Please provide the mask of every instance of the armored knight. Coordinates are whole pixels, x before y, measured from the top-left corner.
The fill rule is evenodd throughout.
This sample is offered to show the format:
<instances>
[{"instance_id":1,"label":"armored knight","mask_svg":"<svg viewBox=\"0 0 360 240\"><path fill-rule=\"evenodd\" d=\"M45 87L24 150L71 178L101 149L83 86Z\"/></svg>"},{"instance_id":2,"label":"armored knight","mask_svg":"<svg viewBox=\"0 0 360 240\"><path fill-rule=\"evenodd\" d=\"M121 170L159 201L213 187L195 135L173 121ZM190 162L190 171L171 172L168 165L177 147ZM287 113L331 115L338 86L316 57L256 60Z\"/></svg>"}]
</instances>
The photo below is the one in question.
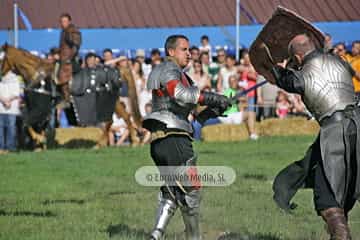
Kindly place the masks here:
<instances>
[{"instance_id":1,"label":"armored knight","mask_svg":"<svg viewBox=\"0 0 360 240\"><path fill-rule=\"evenodd\" d=\"M74 107L77 123L81 125L90 125L94 126L102 122L108 121L112 119L112 114L114 110L116 101L118 96L121 83L120 75L118 70L109 66L96 66L95 59L96 54L90 53L85 56L86 67L76 74L71 82L70 86L72 97L72 102Z\"/></svg>"},{"instance_id":2,"label":"armored knight","mask_svg":"<svg viewBox=\"0 0 360 240\"><path fill-rule=\"evenodd\" d=\"M147 84L148 89L152 90L153 100L152 98L153 112L144 119L143 126L152 132L151 155L155 163L159 168L161 174L170 174L172 177L175 173L192 174L186 167L191 165L191 169L196 171L196 156L191 145L192 137L192 126L188 119L189 114L193 111L197 104L206 105L207 109L202 112L198 115L198 120L203 121L207 118L216 116L226 110L231 104L229 99L221 95L208 92L202 92L194 85L192 81L182 70L188 65L190 59L189 44L187 37L180 35L173 35L167 38L165 45L167 59L162 63L154 68L150 74ZM179 180L180 181L165 181L165 185L160 188L159 203L154 230L152 231L151 238L156 240L161 239L164 234L167 225L177 209L180 208L185 226L186 239L191 240L200 240L199 219L200 195L200 183L195 181L189 184Z\"/></svg>"},{"instance_id":3,"label":"armored knight","mask_svg":"<svg viewBox=\"0 0 360 240\"><path fill-rule=\"evenodd\" d=\"M324 51L324 38L321 33L305 20L284 8L278 8L261 32L251 47L250 55L256 69L264 75L268 75L269 80L288 92L300 94L307 108L319 123L320 127L320 132L316 140L308 150L303 160L295 162L284 169L276 176L273 186L274 198L278 206L288 211L296 205L290 203L292 198L301 186L313 188L315 209L327 224L327 228L332 240L346 240L351 239L348 223L348 214L360 196L360 169L358 168L360 161L359 149L360 145L359 137L360 129L360 110L356 103L352 79L354 72L350 65L338 57ZM265 53L264 58L258 58Z\"/></svg>"}]
</instances>

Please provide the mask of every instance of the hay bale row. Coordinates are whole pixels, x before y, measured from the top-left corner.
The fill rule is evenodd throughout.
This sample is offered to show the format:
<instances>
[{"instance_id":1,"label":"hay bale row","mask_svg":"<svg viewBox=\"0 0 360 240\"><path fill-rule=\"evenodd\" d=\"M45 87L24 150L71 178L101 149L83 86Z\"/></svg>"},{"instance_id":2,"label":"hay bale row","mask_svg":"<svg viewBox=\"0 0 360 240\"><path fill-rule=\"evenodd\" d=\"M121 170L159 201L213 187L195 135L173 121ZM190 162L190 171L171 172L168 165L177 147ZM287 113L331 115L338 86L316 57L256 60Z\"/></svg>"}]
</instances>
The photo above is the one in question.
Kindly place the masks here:
<instances>
[{"instance_id":1,"label":"hay bale row","mask_svg":"<svg viewBox=\"0 0 360 240\"><path fill-rule=\"evenodd\" d=\"M95 144L101 136L102 132L100 128L90 127L83 128L79 127L76 127L72 128L57 128L56 130L56 134L55 139L57 143L61 145L65 145L76 140L77 141L92 142Z\"/></svg>"},{"instance_id":2,"label":"hay bale row","mask_svg":"<svg viewBox=\"0 0 360 240\"><path fill-rule=\"evenodd\" d=\"M256 124L257 133L261 136L281 136L304 135L314 135L319 131L319 127L316 121L310 121L305 118L289 118L287 119L268 119ZM202 129L202 137L204 141L212 142L217 141L239 141L248 139L250 137L245 123L237 125L227 124L220 124L207 126ZM100 137L102 133L101 129L92 127L88 127L86 128L62 128L56 129L56 142L60 145L65 145L75 141L81 141L95 144Z\"/></svg>"},{"instance_id":3,"label":"hay bale row","mask_svg":"<svg viewBox=\"0 0 360 240\"><path fill-rule=\"evenodd\" d=\"M278 119L268 119L256 124L256 129L257 133L261 136L282 136L305 135L312 135L316 134L319 130L319 126L316 121L308 120L306 118L296 117L298 118ZM202 129L202 137L204 141L212 142L217 141L239 141L248 139L249 134L245 123L238 125L226 124L222 124L206 126Z\"/></svg>"}]
</instances>

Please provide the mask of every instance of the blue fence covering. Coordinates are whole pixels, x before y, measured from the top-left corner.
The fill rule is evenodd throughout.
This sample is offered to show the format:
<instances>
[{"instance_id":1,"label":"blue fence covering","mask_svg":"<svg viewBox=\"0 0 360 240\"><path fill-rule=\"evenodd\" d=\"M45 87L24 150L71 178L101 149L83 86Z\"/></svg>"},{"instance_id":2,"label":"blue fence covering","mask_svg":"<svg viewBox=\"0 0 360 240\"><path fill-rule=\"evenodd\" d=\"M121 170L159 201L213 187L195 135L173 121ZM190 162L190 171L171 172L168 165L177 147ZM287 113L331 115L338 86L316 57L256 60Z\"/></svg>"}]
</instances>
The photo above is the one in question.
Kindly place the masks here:
<instances>
[{"instance_id":1,"label":"blue fence covering","mask_svg":"<svg viewBox=\"0 0 360 240\"><path fill-rule=\"evenodd\" d=\"M171 28L144 28L112 29L81 29L83 37L83 43L80 53L83 55L90 51L100 54L104 48L112 48L116 56L124 53L129 57L135 56L135 51L140 48L145 50L148 57L152 48L159 48L163 53L163 44L166 37L172 34L183 34L189 37L192 45L199 45L201 36L205 34L209 36L210 42L214 49L217 47L225 47L229 53L235 53L235 26L215 26L211 27L193 27ZM60 31L59 29L44 29L38 30L34 29L31 33L24 30L19 30L19 46L25 49L34 51L32 53L44 54L52 47L58 46ZM352 22L328 22L314 23L321 30L332 35L334 43L339 42L345 42L348 46L352 41L360 39L360 21ZM263 25L249 25L240 27L240 37L241 45L248 48L261 29ZM0 44L6 42L13 43L13 35L12 31L0 31Z\"/></svg>"}]
</instances>

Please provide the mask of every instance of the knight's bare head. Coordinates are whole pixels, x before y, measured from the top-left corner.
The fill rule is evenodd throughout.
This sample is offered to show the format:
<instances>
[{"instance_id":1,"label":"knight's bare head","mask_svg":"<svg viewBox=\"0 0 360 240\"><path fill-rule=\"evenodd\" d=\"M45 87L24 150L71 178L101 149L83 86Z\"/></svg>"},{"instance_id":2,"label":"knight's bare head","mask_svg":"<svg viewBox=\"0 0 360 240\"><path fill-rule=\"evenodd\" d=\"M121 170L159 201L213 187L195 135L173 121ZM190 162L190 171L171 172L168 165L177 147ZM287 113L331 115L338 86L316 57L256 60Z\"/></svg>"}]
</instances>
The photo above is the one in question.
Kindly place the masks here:
<instances>
[{"instance_id":1,"label":"knight's bare head","mask_svg":"<svg viewBox=\"0 0 360 240\"><path fill-rule=\"evenodd\" d=\"M304 34L298 34L300 35L296 35L290 42L288 46L288 50L289 56L296 56L296 55L302 58L303 59L306 55L314 50L315 50L315 45L314 43L308 35Z\"/></svg>"}]
</instances>

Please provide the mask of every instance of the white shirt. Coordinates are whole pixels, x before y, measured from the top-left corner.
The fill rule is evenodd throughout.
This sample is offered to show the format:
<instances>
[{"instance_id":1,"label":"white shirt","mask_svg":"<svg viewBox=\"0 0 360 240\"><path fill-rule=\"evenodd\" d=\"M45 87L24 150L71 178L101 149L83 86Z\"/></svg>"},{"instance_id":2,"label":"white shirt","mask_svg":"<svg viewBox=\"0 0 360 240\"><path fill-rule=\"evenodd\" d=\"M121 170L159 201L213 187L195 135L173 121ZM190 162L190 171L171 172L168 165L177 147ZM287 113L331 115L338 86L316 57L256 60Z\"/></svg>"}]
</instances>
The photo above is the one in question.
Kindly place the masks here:
<instances>
[{"instance_id":1,"label":"white shirt","mask_svg":"<svg viewBox=\"0 0 360 240\"><path fill-rule=\"evenodd\" d=\"M222 67L220 70L219 74L221 74L222 78L222 91L224 91L229 88L229 77L233 75L235 75L237 74L237 70L234 66L231 70L229 70L225 67Z\"/></svg>"},{"instance_id":2,"label":"white shirt","mask_svg":"<svg viewBox=\"0 0 360 240\"><path fill-rule=\"evenodd\" d=\"M2 79L0 83L0 98L5 98L20 97L21 91L20 84L18 76L11 71L9 71ZM17 115L20 114L19 101L20 103L19 99L16 99L11 102L11 104L10 108L5 108L5 107L1 102L0 105L0 113L3 114L13 114Z\"/></svg>"}]
</instances>

